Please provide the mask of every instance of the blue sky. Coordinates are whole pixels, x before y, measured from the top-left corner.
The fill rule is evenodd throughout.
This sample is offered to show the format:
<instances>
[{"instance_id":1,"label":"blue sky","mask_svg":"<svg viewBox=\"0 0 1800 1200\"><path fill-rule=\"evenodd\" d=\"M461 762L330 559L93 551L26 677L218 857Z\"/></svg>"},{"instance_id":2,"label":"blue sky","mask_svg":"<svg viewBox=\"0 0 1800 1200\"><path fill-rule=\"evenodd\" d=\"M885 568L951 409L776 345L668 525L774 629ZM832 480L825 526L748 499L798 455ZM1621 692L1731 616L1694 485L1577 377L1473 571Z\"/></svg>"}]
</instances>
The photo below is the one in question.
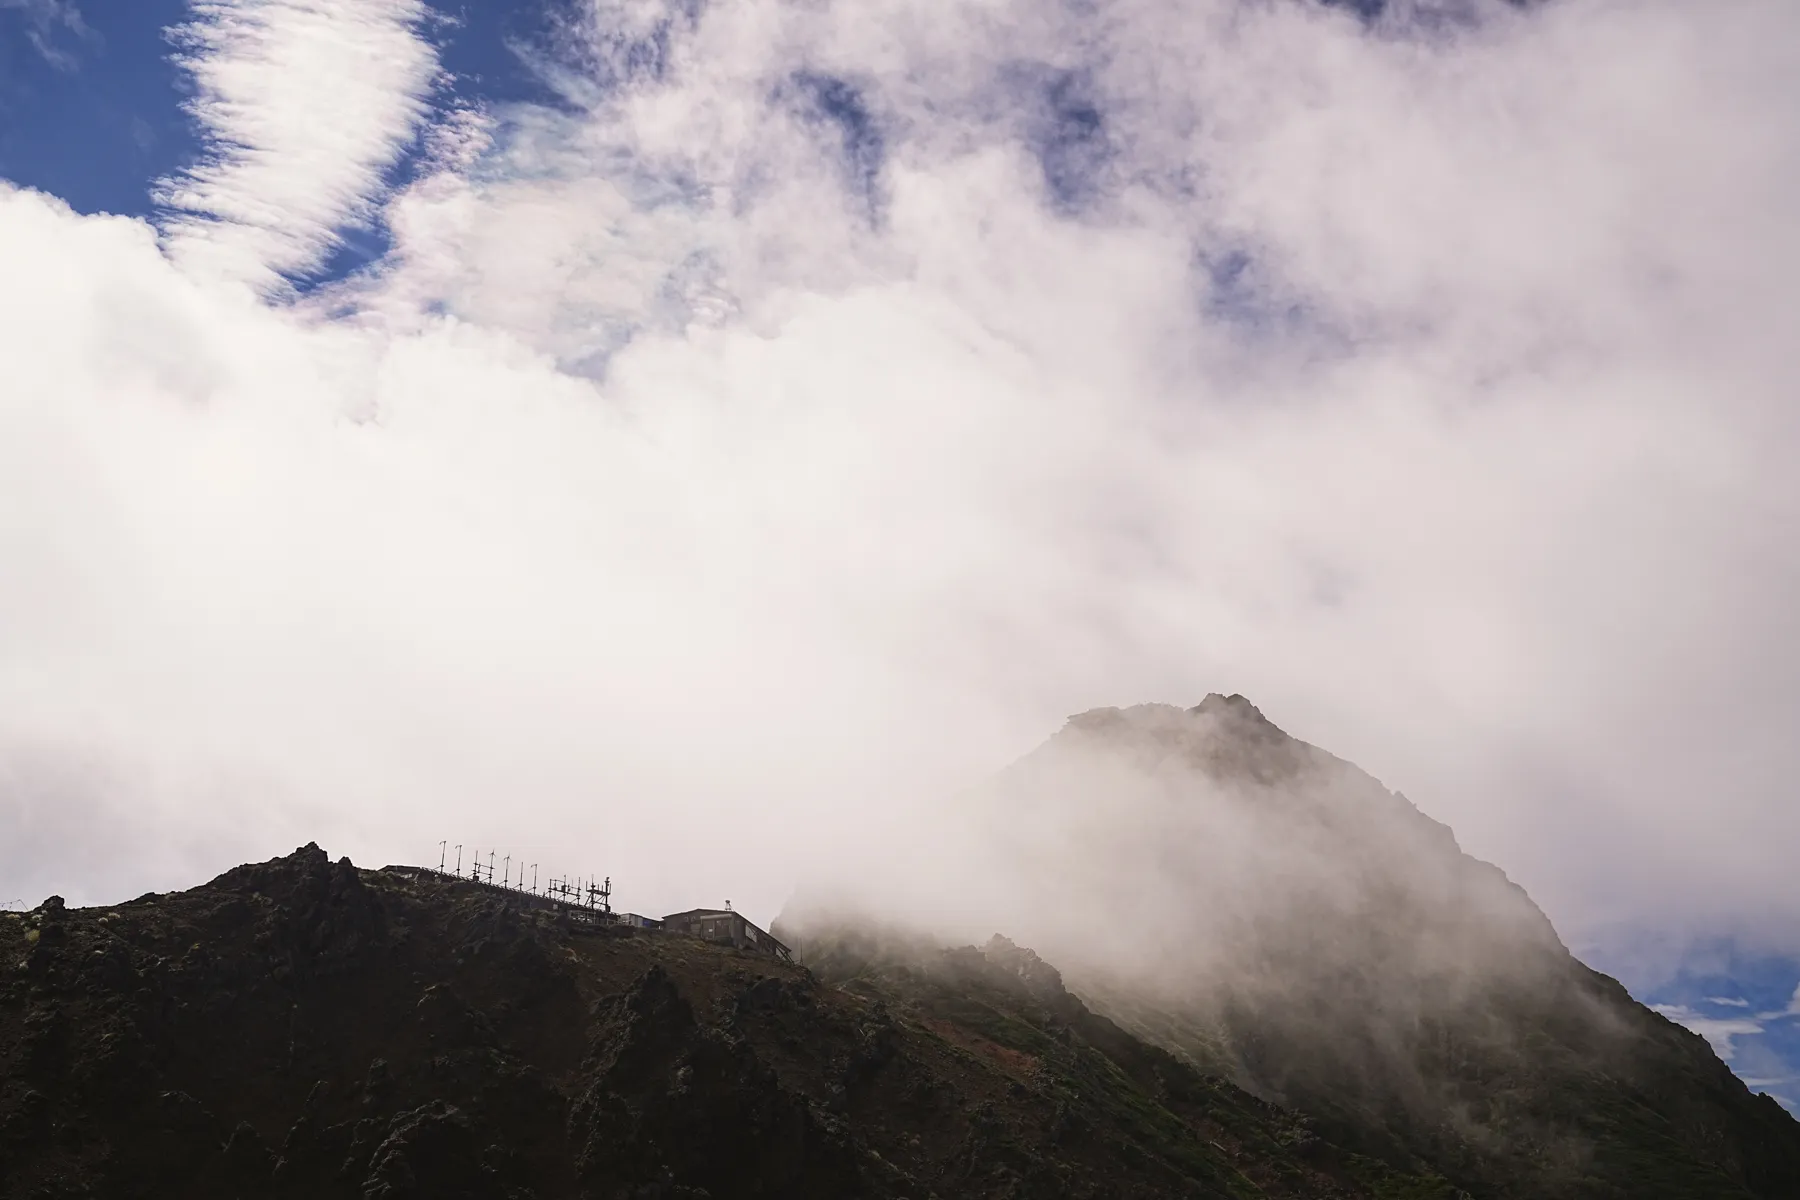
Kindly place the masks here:
<instances>
[{"instance_id":1,"label":"blue sky","mask_svg":"<svg viewBox=\"0 0 1800 1200\"><path fill-rule=\"evenodd\" d=\"M149 215L149 180L176 169L190 158L196 146L180 109L183 81L169 59L163 30L184 17L181 0L118 0L97 4L89 0L75 9L54 10L43 4L0 6L0 176L58 195L80 211Z\"/></svg>"},{"instance_id":2,"label":"blue sky","mask_svg":"<svg viewBox=\"0 0 1800 1200\"><path fill-rule=\"evenodd\" d=\"M1770 1093L1793 1112L1800 1113L1800 962L1794 956L1758 950L1730 937L1704 936L1674 939L1653 929L1614 930L1608 942L1580 948L1589 964L1622 980L1637 998L1708 1038L1714 1049L1753 1089Z\"/></svg>"},{"instance_id":3,"label":"blue sky","mask_svg":"<svg viewBox=\"0 0 1800 1200\"><path fill-rule=\"evenodd\" d=\"M88 558L0 539L43 607L0 596L0 642L42 674L1 674L0 732L46 795L37 832L0 825L0 866L21 878L60 863L158 863L147 887L316 838L381 855L404 826L361 788L426 792L475 815L501 749L549 757L541 807L514 816L553 844L623 772L668 809L769 772L779 710L826 746L858 745L918 788L978 776L1092 705L1242 690L1298 733L1377 772L1522 882L1594 964L1710 1037L1740 1073L1786 1099L1800 1096L1799 958L1768 930L1796 928L1800 687L1791 459L1795 282L1795 8L1724 0L1705 24L1675 0L1606 4L1191 4L882 3L854 22L837 7L604 0L595 26L556 6L332 0L339 33L298 22L204 56L236 103L202 103L166 32L189 18L179 0L0 0L0 177L93 213L150 219L162 243L8 201L18 235L7 335L61 312L11 354L19 395L44 403L8 444L66 448L65 472L0 459L0 510L57 513ZM749 735L710 768L674 750L694 693L728 708L749 676L782 693L729 711ZM730 819L708 810L717 859L635 848L657 886L741 862ZM239 778L286 799L248 817L222 798L176 803L104 781L112 771L219 798ZM767 788L819 829L842 823L825 765ZM101 814L83 829L140 829L160 853L50 834L75 790ZM124 420L107 398L143 393L168 401ZM187 209L156 208L155 183L188 183ZM291 758L271 729L303 729L317 752ZM596 430L616 419L646 439L628 451ZM591 727L634 730L584 758ZM407 62L356 60L375 36ZM927 732L894 713L955 713ZM58 491L97 471L111 489Z\"/></svg>"},{"instance_id":4,"label":"blue sky","mask_svg":"<svg viewBox=\"0 0 1800 1200\"><path fill-rule=\"evenodd\" d=\"M151 184L192 163L202 150L194 119L182 108L193 84L175 65L169 31L187 20L185 0L8 0L0 5L0 177L56 195L79 212L153 217ZM500 0L454 0L437 5L428 29L449 84L433 98L437 104L555 103L556 97L519 51L540 44L561 6ZM381 256L388 246L382 229L345 228L345 243L311 282L337 279ZM418 148L413 145L394 164L389 179L397 184L407 180Z\"/></svg>"}]
</instances>

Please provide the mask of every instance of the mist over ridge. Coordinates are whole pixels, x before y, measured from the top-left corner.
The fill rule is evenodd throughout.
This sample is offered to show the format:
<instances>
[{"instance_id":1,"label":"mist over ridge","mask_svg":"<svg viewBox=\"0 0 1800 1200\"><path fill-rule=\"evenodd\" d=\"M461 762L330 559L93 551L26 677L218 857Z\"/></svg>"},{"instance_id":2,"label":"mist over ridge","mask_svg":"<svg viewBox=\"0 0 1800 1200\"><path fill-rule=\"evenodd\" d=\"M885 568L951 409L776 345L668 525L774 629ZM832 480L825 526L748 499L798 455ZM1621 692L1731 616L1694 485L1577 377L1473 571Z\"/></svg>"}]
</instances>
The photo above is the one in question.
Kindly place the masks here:
<instances>
[{"instance_id":1,"label":"mist over ridge","mask_svg":"<svg viewBox=\"0 0 1800 1200\"><path fill-rule=\"evenodd\" d=\"M1077 713L1054 736L986 782L958 793L938 820L921 823L930 844L909 844L894 860L920 867L935 850L951 865L903 892L906 912L925 914L940 893L971 930L987 920L1067 963L1116 970L1143 979L1165 969L1206 977L1217 959L1246 967L1245 955L1283 954L1280 943L1321 917L1362 928L1366 937L1411 947L1420 965L1471 975L1528 963L1536 951L1565 952L1547 917L1501 869L1463 854L1453 832L1353 764L1284 733L1243 696L1211 694L1191 708L1155 703ZM876 874L869 894L829 902L877 914L894 877ZM853 878L873 865L854 854ZM803 900L783 920L804 920ZM1353 960L1360 949L1331 950Z\"/></svg>"},{"instance_id":2,"label":"mist over ridge","mask_svg":"<svg viewBox=\"0 0 1800 1200\"><path fill-rule=\"evenodd\" d=\"M1211 694L1191 709L1158 703L1080 712L1047 742L960 799L968 845L942 848L949 868L902 877L863 873L834 892L800 893L777 926L829 978L929 972L944 948L989 925L999 931L986 955L1017 940L1043 957L1036 967L1130 1032L1265 1099L1307 1115L1328 1139L1406 1169L1435 1170L1477 1195L1596 1196L1623 1184L1641 1195L1778 1194L1800 1161L1800 1126L1769 1096L1744 1085L1700 1037L1634 1001L1620 984L1572 957L1545 915L1500 868L1464 854L1451 831L1350 763L1284 733L1243 696ZM1723 1140L1740 1184L1727 1183L1697 1163Z\"/></svg>"}]
</instances>

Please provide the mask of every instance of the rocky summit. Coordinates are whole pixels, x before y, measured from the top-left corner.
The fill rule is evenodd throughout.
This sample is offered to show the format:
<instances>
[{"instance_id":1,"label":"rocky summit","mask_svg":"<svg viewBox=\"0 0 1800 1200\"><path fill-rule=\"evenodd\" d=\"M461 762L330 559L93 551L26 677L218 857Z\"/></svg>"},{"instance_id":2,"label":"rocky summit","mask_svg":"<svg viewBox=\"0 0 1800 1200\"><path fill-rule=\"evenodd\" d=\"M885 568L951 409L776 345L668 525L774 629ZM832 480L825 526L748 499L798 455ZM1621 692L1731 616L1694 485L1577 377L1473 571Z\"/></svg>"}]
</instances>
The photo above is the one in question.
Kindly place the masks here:
<instances>
[{"instance_id":1,"label":"rocky summit","mask_svg":"<svg viewBox=\"0 0 1800 1200\"><path fill-rule=\"evenodd\" d=\"M413 868L360 869L313 846L184 891L78 911L53 898L28 913L0 913L0 1197L94 1197L637 1200L710 1197L1033 1198L1238 1197L1577 1200L1800 1198L1800 1122L1734 1077L1705 1044L1570 957L1541 912L1495 868L1464 855L1448 831L1350 765L1287 736L1240 697L1212 697L1192 710L1157 706L1086 713L971 800L1027 863L1085 901L1059 907L1027 894L1014 912L1044 956L1002 937L958 948L853 922L783 924L797 961L670 932L615 923ZM993 842L994 877L1025 881Z\"/></svg>"}]
</instances>

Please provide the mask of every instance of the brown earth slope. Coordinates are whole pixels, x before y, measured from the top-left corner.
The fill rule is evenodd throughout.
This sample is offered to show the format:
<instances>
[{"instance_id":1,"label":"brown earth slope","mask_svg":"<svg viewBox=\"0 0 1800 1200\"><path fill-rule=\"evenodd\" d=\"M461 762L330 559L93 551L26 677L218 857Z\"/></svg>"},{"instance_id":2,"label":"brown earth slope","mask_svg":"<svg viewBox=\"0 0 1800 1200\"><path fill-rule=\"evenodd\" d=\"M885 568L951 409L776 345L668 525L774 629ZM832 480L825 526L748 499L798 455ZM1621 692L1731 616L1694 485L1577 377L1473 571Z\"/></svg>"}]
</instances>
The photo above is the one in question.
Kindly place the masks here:
<instances>
[{"instance_id":1,"label":"brown earth slope","mask_svg":"<svg viewBox=\"0 0 1800 1200\"><path fill-rule=\"evenodd\" d=\"M1128 1036L1072 998L1037 956L999 940L897 971L839 969L829 985L803 967L674 936L584 927L476 887L401 870L363 871L310 845L287 858L235 869L202 887L101 909L69 910L53 899L31 913L0 915L0 1196L492 1198L857 1197L1451 1196L1440 1180L1401 1174L1323 1143L1303 1122Z\"/></svg>"}]
</instances>

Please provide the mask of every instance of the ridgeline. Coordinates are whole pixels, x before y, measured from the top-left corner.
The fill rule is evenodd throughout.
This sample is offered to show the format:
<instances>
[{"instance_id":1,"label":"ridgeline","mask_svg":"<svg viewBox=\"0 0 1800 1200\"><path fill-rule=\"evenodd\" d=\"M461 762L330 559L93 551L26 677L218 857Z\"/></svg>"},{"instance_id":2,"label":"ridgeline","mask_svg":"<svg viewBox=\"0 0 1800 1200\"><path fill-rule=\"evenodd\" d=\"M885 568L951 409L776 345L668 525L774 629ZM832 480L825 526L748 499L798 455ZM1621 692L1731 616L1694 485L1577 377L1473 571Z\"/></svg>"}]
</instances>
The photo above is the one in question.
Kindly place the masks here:
<instances>
[{"instance_id":1,"label":"ridgeline","mask_svg":"<svg viewBox=\"0 0 1800 1200\"><path fill-rule=\"evenodd\" d=\"M650 928L415 868L360 869L312 845L186 891L76 911L53 898L29 913L0 913L0 1198L723 1200L740 1197L911 1200L1209 1197L1420 1200L1779 1200L1800 1199L1800 1124L1767 1095L1752 1095L1700 1038L1645 1008L1567 953L1544 915L1496 868L1463 855L1449 831L1348 764L1287 736L1240 697L1211 697L1192 710L1158 706L1084 713L975 800L1028 840L1049 830L1083 852L1057 885L1107 893L1122 965L1160 963L1156 978L1087 961L1070 976L1006 938L954 949L829 922L780 932L796 962L710 909L680 915L679 930Z\"/></svg>"}]
</instances>

